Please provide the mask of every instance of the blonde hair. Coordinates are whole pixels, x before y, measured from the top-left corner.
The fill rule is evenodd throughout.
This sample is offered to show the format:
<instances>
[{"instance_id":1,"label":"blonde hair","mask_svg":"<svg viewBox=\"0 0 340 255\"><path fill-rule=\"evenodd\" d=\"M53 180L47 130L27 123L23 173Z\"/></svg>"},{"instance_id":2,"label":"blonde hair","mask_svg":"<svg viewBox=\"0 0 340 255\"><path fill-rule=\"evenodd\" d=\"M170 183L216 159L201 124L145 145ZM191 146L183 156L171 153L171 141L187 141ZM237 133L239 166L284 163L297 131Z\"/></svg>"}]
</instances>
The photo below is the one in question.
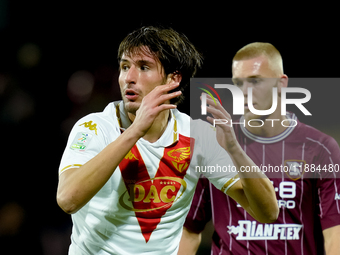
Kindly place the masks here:
<instances>
[{"instance_id":1,"label":"blonde hair","mask_svg":"<svg viewBox=\"0 0 340 255\"><path fill-rule=\"evenodd\" d=\"M255 58L260 56L264 56L268 59L269 65L272 69L273 71L277 72L278 76L283 74L283 63L282 58L280 53L273 45L269 43L259 42L255 42L247 45L240 49L235 55L233 59L233 61L244 60Z\"/></svg>"}]
</instances>

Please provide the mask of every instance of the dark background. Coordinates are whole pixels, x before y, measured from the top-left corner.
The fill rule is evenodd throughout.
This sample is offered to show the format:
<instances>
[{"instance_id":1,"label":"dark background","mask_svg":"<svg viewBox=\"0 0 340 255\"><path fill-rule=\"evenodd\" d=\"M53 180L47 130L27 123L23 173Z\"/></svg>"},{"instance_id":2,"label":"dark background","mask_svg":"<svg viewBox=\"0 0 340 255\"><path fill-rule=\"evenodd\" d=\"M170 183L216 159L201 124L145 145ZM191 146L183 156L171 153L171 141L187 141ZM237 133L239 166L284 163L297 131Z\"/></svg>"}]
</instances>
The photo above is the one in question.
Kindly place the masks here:
<instances>
[{"instance_id":1,"label":"dark background","mask_svg":"<svg viewBox=\"0 0 340 255\"><path fill-rule=\"evenodd\" d=\"M0 120L1 134L0 219L0 254L22 254L30 250L37 254L65 254L69 243L70 216L62 212L57 205L55 197L58 179L58 167L70 129L77 120L88 113L102 110L111 101L120 99L117 80L118 72L116 53L120 42L128 33L142 25L157 25L170 26L186 35L205 56L204 68L198 73L198 77L231 77L231 60L236 51L246 44L256 41L272 42L283 55L285 72L290 77L339 77L338 17L331 11L338 7L326 6L305 6L299 9L295 6L249 6L243 3L238 6L227 3L217 7L214 2L184 6L175 2L155 3L147 2L101 3L34 1L18 1L0 0ZM337 119L339 87L335 86L330 91L321 85L317 91L311 94L316 105L329 105L333 118ZM179 108L189 114L188 101Z\"/></svg>"}]
</instances>

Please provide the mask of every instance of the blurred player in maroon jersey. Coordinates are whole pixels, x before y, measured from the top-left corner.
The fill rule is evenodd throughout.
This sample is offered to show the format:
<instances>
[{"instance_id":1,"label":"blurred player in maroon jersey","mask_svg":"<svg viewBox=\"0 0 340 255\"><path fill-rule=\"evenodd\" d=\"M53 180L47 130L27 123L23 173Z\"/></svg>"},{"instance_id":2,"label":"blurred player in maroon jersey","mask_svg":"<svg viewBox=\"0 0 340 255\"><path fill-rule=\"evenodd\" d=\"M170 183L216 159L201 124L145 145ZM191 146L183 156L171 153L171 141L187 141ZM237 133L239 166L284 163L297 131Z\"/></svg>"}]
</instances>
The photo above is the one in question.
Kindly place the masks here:
<instances>
[{"instance_id":1,"label":"blurred player in maroon jersey","mask_svg":"<svg viewBox=\"0 0 340 255\"><path fill-rule=\"evenodd\" d=\"M258 165L269 166L286 166L289 171L280 173L271 179L275 189L280 209L278 220L271 224L262 224L255 220L241 207L234 201L211 185L206 178L202 178L198 183L192 206L185 223L179 254L195 254L200 242L200 234L208 221L212 218L215 230L212 243L212 254L301 254L305 255L324 254L340 254L340 180L330 171L319 176L314 173L303 171L304 167L313 164L322 168L340 165L340 153L339 146L333 138L313 128L298 121L293 113L287 112L287 116L281 115L280 100L280 88L288 86L288 77L284 74L281 55L275 47L268 43L251 43L238 51L233 59L232 70L234 84L243 90L246 103L248 86L253 88L253 105L256 110L268 110L272 104L272 87L278 87L278 106L275 112L268 116L257 116L249 111L248 104L244 105L245 115L238 121L246 125L233 125L238 141L251 159ZM255 122L251 126L247 125L249 119L264 119L263 117L280 121L264 121L263 127L256 127ZM282 126L281 121L286 120L293 120L297 125Z\"/></svg>"}]
</instances>

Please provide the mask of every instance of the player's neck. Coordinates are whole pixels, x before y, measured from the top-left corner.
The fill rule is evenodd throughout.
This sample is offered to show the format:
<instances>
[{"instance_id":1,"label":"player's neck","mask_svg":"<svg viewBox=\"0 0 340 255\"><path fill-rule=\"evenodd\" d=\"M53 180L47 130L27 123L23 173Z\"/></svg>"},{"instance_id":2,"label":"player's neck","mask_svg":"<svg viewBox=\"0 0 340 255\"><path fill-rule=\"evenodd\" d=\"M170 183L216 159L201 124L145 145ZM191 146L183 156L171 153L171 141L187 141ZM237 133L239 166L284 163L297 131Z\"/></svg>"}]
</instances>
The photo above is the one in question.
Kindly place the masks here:
<instances>
[{"instance_id":1,"label":"player's neck","mask_svg":"<svg viewBox=\"0 0 340 255\"><path fill-rule=\"evenodd\" d=\"M148 131L144 136L143 138L151 143L153 143L157 141L162 135L166 129L166 128L168 124L170 114L170 110L168 110L160 113L159 115L154 121L152 125Z\"/></svg>"},{"instance_id":2,"label":"player's neck","mask_svg":"<svg viewBox=\"0 0 340 255\"><path fill-rule=\"evenodd\" d=\"M273 116L271 115L264 118L263 117L262 122L260 121L256 122L255 120L250 122L249 121L249 119L245 119L245 121L246 129L253 134L258 136L265 137L273 137L278 135L285 131L288 127L283 126L281 122L286 119L286 116L282 115ZM250 125L248 125L249 122Z\"/></svg>"},{"instance_id":3,"label":"player's neck","mask_svg":"<svg viewBox=\"0 0 340 255\"><path fill-rule=\"evenodd\" d=\"M165 110L167 111L162 111L155 119L152 125L145 135L144 134L143 139L148 141L151 143L153 143L157 141L162 135L166 129L169 120L171 115L170 110ZM135 116L129 114L129 117L132 122L133 122Z\"/></svg>"}]
</instances>

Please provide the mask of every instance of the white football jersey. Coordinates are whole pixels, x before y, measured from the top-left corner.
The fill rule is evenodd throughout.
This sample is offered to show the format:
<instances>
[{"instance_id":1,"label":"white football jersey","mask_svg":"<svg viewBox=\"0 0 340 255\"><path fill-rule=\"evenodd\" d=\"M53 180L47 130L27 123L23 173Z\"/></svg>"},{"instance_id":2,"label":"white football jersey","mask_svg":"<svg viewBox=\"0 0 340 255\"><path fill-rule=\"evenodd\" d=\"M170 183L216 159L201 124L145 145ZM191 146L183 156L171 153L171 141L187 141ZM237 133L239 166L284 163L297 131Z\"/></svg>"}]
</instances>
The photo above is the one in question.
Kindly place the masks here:
<instances>
[{"instance_id":1,"label":"white football jersey","mask_svg":"<svg viewBox=\"0 0 340 255\"><path fill-rule=\"evenodd\" d=\"M209 124L200 120L194 121L188 116L176 110L171 110L171 117L164 133L156 142L151 143L141 138L120 163L108 181L90 201L72 216L73 226L69 254L75 255L94 254L177 254L183 223L188 212L198 179L202 173L219 189L226 192L238 179L235 171L224 171L234 165L226 151L216 143L216 134ZM68 169L80 167L95 156L118 137L130 124L122 102L118 103L110 103L103 112L90 114L79 120L74 126L70 134L60 165L59 174L63 174ZM223 173L215 174L206 170L203 166L220 167L225 166Z\"/></svg>"}]
</instances>

